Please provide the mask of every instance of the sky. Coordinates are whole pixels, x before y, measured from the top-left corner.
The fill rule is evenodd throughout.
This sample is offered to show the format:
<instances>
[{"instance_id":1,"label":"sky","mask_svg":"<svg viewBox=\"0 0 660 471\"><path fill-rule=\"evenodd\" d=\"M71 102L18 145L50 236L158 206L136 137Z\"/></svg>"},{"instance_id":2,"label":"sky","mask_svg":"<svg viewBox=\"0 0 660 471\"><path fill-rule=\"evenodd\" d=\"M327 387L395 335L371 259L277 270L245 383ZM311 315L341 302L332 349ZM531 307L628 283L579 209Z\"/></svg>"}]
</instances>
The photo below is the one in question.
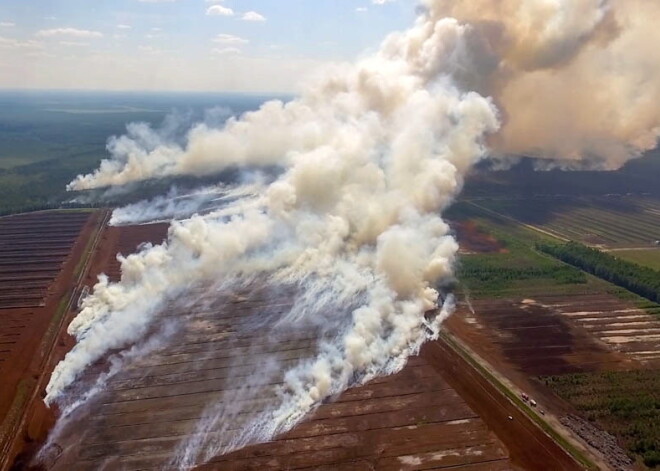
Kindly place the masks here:
<instances>
[{"instance_id":1,"label":"sky","mask_svg":"<svg viewBox=\"0 0 660 471\"><path fill-rule=\"evenodd\" d=\"M21 89L52 89L186 91L277 92L289 93L298 91L302 79L324 64L341 61L351 61L374 50L388 33L410 27L414 21L416 5L413 0L0 0L0 88Z\"/></svg>"}]
</instances>

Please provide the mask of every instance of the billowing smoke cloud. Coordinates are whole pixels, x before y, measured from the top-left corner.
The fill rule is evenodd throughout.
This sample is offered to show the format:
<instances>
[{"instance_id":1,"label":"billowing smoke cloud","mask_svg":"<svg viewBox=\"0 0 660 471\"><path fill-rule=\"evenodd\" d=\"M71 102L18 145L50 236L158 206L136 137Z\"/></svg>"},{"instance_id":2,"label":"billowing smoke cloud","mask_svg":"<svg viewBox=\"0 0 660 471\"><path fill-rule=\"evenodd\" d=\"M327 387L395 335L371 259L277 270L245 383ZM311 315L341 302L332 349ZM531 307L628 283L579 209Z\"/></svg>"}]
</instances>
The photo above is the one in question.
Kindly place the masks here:
<instances>
[{"instance_id":1,"label":"billowing smoke cloud","mask_svg":"<svg viewBox=\"0 0 660 471\"><path fill-rule=\"evenodd\" d=\"M111 155L94 174L80 176L69 185L74 191L173 175L206 175L232 167L276 165L284 171L255 196L240 198L217 210L171 224L167 241L122 259L122 281L112 284L103 276L68 330L79 342L54 371L45 401L59 401L88 366L110 351L138 343L167 301L214 280L258 279L274 285L295 286L298 294L288 320L314 315L320 322L343 306L349 312L335 337L320 339L316 357L282 374L287 385L267 428L270 435L288 429L323 400L353 384L399 369L426 339L437 335L441 316L431 321L423 315L440 301L435 286L450 279L458 246L440 214L460 190L464 176L487 152L486 141L495 154L529 154L571 167L577 164L615 168L656 143L659 127L657 57L650 53L659 38L653 20L660 18L658 7L646 1L549 0L425 0L425 10L412 29L387 37L378 53L353 65L342 65L323 72L298 99L287 103L272 101L218 129L202 124L192 127L184 143L160 142L154 134L138 128L112 143Z\"/></svg>"},{"instance_id":2,"label":"billowing smoke cloud","mask_svg":"<svg viewBox=\"0 0 660 471\"><path fill-rule=\"evenodd\" d=\"M433 19L451 16L470 25L469 51L470 63L461 71L462 79L472 89L486 96L492 96L503 115L503 129L489 142L494 153L525 155L546 159L538 165L571 168L618 169L631 158L655 147L660 133L660 109L657 105L660 95L660 59L655 46L660 40L660 32L656 26L660 13L660 3L643 0L561 0L539 1L517 0L444 0L428 2Z\"/></svg>"},{"instance_id":3,"label":"billowing smoke cloud","mask_svg":"<svg viewBox=\"0 0 660 471\"><path fill-rule=\"evenodd\" d=\"M407 84L385 85L399 73L395 61L405 61L430 81L449 75L454 85L493 98L502 114L503 127L489 142L491 152L498 155L527 155L554 161L558 166L615 169L642 152L654 148L660 135L660 80L660 63L656 49L660 36L656 21L660 16L660 4L646 0L502 0L424 0L427 9L413 30L392 35L385 41L379 54L355 66L337 67L293 104L268 103L258 112L230 120L221 132L201 124L190 131L186 149L167 146L145 146L139 141L128 139L132 144L110 149L114 155L93 174L79 177L69 186L73 189L84 189L174 174L204 174L234 165L290 162L291 156L333 143L334 122L323 119L328 106L355 106L337 102L356 91L373 112L385 112L401 98ZM440 37L446 16L457 18L455 38ZM384 61L389 63L387 68L375 70ZM327 103L331 93L336 103Z\"/></svg>"}]
</instances>

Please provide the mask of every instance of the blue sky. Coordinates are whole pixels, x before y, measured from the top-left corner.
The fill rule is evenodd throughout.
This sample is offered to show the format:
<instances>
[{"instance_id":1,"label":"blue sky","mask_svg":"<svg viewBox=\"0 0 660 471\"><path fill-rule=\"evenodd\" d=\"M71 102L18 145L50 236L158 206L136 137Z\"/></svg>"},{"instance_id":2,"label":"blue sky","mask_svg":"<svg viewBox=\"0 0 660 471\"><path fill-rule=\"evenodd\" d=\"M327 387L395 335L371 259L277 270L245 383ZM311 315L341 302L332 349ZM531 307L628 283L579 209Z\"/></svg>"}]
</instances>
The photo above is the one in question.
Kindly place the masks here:
<instances>
[{"instance_id":1,"label":"blue sky","mask_svg":"<svg viewBox=\"0 0 660 471\"><path fill-rule=\"evenodd\" d=\"M415 20L415 0L72 0L3 0L0 4L0 88L34 88L231 91L262 92L295 92L301 77L327 62L350 61L375 48L389 32L406 28Z\"/></svg>"}]
</instances>

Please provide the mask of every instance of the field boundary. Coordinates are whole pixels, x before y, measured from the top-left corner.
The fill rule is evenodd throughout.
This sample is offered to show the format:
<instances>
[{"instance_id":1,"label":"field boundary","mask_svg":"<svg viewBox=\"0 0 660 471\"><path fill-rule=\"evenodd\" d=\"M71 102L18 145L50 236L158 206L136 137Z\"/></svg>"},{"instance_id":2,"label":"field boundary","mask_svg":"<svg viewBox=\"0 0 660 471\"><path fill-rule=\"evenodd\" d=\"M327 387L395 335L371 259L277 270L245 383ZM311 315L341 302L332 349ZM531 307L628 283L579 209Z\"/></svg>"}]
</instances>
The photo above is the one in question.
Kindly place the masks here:
<instances>
[{"instance_id":1,"label":"field boundary","mask_svg":"<svg viewBox=\"0 0 660 471\"><path fill-rule=\"evenodd\" d=\"M67 294L60 302L42 338L37 351L44 353L42 363L41 374L32 387L31 393L23 391L23 399L19 399L23 406L17 413L17 416L12 419L8 414L0 432L0 437L9 434L9 438L3 443L3 451L0 460L0 470L8 470L15 455L16 440L20 438L20 434L25 428L28 417L29 407L37 398L46 377L50 375L48 367L52 360L52 356L55 349L57 337L62 330L65 321L75 299L84 275L95 251L104 229L112 213L107 210L100 210L104 213L95 225L93 235L87 242L80 260L77 264L75 270L72 285ZM91 212L98 211L91 208Z\"/></svg>"},{"instance_id":2,"label":"field boundary","mask_svg":"<svg viewBox=\"0 0 660 471\"><path fill-rule=\"evenodd\" d=\"M463 200L463 202L485 212L504 220L546 236L552 237L553 239L560 240L564 242L569 242L571 239L565 237L565 236L545 230L533 225L525 223L513 217L506 215L485 207L469 200Z\"/></svg>"},{"instance_id":3,"label":"field boundary","mask_svg":"<svg viewBox=\"0 0 660 471\"><path fill-rule=\"evenodd\" d=\"M599 468L595 463L573 445L568 440L546 421L541 418L531 407L524 402L506 385L494 374L484 366L485 360L482 359L459 339L447 331L441 333L441 340L492 385L514 406L520 411L537 427L569 456L585 469L590 470L598 470Z\"/></svg>"}]
</instances>

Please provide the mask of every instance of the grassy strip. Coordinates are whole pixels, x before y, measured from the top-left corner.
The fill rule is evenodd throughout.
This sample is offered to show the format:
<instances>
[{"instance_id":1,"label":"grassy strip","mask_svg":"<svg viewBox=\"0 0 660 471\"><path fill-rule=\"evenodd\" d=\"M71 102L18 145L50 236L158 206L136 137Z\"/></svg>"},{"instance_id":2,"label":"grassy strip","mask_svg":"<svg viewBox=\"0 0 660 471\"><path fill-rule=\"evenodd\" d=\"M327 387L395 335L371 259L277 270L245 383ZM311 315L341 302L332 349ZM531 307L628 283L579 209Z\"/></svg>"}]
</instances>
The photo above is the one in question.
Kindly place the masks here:
<instances>
[{"instance_id":1,"label":"grassy strip","mask_svg":"<svg viewBox=\"0 0 660 471\"><path fill-rule=\"evenodd\" d=\"M592 461L560 434L537 414L534 410L523 401L477 361L460 345L454 339L450 334L443 332L441 335L443 340L484 377L492 384L519 409L523 411L530 419L577 461L587 469L592 470L598 470L599 468Z\"/></svg>"},{"instance_id":2,"label":"grassy strip","mask_svg":"<svg viewBox=\"0 0 660 471\"><path fill-rule=\"evenodd\" d=\"M11 405L0 427L0 442L3 448L0 452L0 457L8 456L16 431L16 425L20 420L29 399L30 393L34 388L36 384L35 380L31 378L24 378L19 382Z\"/></svg>"},{"instance_id":3,"label":"grassy strip","mask_svg":"<svg viewBox=\"0 0 660 471\"><path fill-rule=\"evenodd\" d=\"M68 307L72 298L73 292L70 292L61 299L53 316L46 332L42 338L39 349L39 356L45 356L49 346L54 342L54 338L57 334L60 328L61 321L68 310Z\"/></svg>"},{"instance_id":4,"label":"grassy strip","mask_svg":"<svg viewBox=\"0 0 660 471\"><path fill-rule=\"evenodd\" d=\"M84 268L92 254L92 250L97 241L97 237L100 231L101 231L106 219L107 219L105 215L100 217L100 221L97 221L96 227L91 236L88 240L84 250L83 255L76 266L74 270L73 277L78 282L80 277L83 267Z\"/></svg>"}]
</instances>

